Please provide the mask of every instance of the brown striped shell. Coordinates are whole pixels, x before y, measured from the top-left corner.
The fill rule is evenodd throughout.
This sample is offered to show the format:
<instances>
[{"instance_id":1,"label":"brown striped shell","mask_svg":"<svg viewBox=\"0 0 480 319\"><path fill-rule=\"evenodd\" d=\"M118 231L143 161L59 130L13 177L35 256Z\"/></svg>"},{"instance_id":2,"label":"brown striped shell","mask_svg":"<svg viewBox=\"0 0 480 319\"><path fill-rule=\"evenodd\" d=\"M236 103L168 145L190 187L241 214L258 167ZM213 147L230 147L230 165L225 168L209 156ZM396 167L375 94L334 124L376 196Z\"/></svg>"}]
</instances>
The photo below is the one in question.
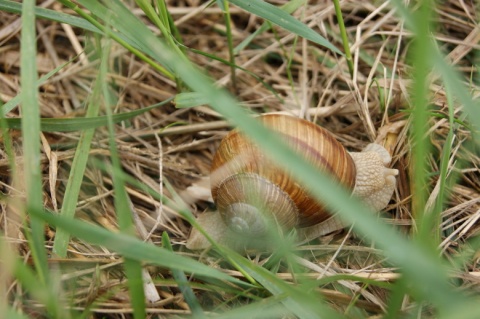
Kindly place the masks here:
<instances>
[{"instance_id":1,"label":"brown striped shell","mask_svg":"<svg viewBox=\"0 0 480 319\"><path fill-rule=\"evenodd\" d=\"M259 234L264 232L268 221L274 222L284 228L299 227L307 227L321 222L330 217L322 205L314 200L302 186L289 173L275 165L274 161L259 150L250 140L246 138L237 130L232 130L222 141L214 157L211 170L211 186L212 196L222 217L227 225L234 230L241 233ZM338 182L350 189L354 188L356 172L353 160L340 143L326 130L308 121L289 116L272 114L258 117L260 121L266 126L279 134L293 149L321 170L326 171L336 178Z\"/></svg>"}]
</instances>

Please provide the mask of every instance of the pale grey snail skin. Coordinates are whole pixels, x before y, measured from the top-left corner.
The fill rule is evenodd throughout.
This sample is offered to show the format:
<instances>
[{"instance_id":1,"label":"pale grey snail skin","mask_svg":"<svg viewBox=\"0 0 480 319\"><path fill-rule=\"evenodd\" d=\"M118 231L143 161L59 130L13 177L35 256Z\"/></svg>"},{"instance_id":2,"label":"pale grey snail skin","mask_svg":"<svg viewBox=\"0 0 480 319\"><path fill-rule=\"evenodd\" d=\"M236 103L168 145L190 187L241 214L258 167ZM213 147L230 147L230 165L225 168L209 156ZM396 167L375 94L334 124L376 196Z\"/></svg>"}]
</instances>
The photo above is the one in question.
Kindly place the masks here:
<instances>
[{"instance_id":1,"label":"pale grey snail skin","mask_svg":"<svg viewBox=\"0 0 480 319\"><path fill-rule=\"evenodd\" d=\"M319 203L313 200L305 189L295 181L293 177L276 167L274 163L257 149L255 145L241 135L238 131L234 130L225 137L218 149L213 162L211 175L212 195L219 212L201 214L198 219L199 223L216 242L227 243L235 232L250 237L262 236L267 219L274 222L284 229L297 228L299 242L304 242L344 227ZM358 197L375 212L385 208L395 190L397 170L385 167L391 162L391 155L379 144L370 144L360 153L348 153L333 137L329 132L308 121L284 115L266 115L258 117L263 124L280 134L292 148L320 169L329 171L344 186L352 189L353 195ZM188 249L201 249L209 247L210 243L194 228L187 244ZM265 211L270 212L265 216Z\"/></svg>"}]
</instances>

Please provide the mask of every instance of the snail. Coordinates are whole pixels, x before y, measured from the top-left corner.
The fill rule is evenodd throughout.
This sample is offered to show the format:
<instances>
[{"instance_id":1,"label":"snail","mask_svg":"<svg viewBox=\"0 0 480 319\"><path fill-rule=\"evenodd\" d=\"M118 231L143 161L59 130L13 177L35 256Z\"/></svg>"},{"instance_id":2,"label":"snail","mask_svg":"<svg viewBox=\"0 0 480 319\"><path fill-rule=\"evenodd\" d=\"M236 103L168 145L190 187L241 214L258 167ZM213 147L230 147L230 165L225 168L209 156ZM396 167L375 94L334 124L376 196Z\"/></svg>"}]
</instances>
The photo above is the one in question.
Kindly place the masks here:
<instances>
[{"instance_id":1,"label":"snail","mask_svg":"<svg viewBox=\"0 0 480 319\"><path fill-rule=\"evenodd\" d=\"M216 214L203 214L198 223L216 239L222 241L231 234L239 234L243 236L258 237L264 235L271 224L278 225L280 229L297 228L301 238L306 241L344 227L325 207L310 196L307 190L299 184L293 176L278 166L252 142L237 130L232 130L221 142L213 159L210 178L212 198L218 210ZM378 144L370 144L361 152L349 152L325 129L309 121L286 115L270 114L257 117L263 124L275 132L295 151L320 170L327 172L339 183L351 190L353 195L361 198L365 204L373 210L378 211L386 207L392 196L395 187L398 170L385 167L391 162L391 156L385 148ZM199 249L208 246L208 242L194 229L186 248Z\"/></svg>"}]
</instances>

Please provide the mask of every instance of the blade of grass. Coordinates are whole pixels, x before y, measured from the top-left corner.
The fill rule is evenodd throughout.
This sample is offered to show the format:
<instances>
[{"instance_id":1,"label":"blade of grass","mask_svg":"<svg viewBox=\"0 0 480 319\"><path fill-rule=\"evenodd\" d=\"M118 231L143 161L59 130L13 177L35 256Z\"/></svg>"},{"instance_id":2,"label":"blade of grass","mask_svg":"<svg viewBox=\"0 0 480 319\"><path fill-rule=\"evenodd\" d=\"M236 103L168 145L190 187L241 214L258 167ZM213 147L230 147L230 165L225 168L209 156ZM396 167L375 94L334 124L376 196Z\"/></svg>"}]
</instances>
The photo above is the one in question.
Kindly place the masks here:
<instances>
[{"instance_id":1,"label":"blade of grass","mask_svg":"<svg viewBox=\"0 0 480 319\"><path fill-rule=\"evenodd\" d=\"M158 12L160 19L165 25L165 27L169 34L173 33L172 32L172 29L174 29L176 33L180 35L178 32L178 30L175 25L170 23L171 19L171 16L168 10L167 5L164 0L156 0L155 2L157 5ZM176 42L180 40L180 38L176 38Z\"/></svg>"},{"instance_id":2,"label":"blade of grass","mask_svg":"<svg viewBox=\"0 0 480 319\"><path fill-rule=\"evenodd\" d=\"M345 56L351 78L353 79L354 71L353 61L350 49L350 47L347 34L340 5L339 0L333 0L334 5L337 19L344 50L345 52Z\"/></svg>"},{"instance_id":3,"label":"blade of grass","mask_svg":"<svg viewBox=\"0 0 480 319\"><path fill-rule=\"evenodd\" d=\"M427 177L428 171L428 162L430 150L429 137L425 135L428 129L429 100L428 102L429 82L428 77L432 66L431 64L432 46L428 44L432 41L431 37L432 7L433 3L429 1L422 1L418 10L413 14L415 23L418 30L412 46L411 54L412 62L412 76L413 80L412 91L412 123L411 132L413 144L412 147L412 174L411 178L412 182L412 214L416 221L417 227L418 243L428 243L433 251L438 248L439 240L439 223L438 216L433 216L432 211L426 212L425 207L428 189L428 181Z\"/></svg>"},{"instance_id":4,"label":"blade of grass","mask_svg":"<svg viewBox=\"0 0 480 319\"><path fill-rule=\"evenodd\" d=\"M439 176L439 183L438 197L434 203L432 211L436 217L437 215L440 223L442 218L441 213L443 212L448 193L455 184L460 174L458 172L458 164L455 160L452 164L453 167L449 167L450 161L452 154L452 148L454 143L455 137L454 131L459 127L464 126L463 122L456 119L454 113L455 111L453 98L454 94L450 87L448 81L446 85L448 113L449 130L442 149ZM440 235L445 235L441 233ZM439 229L440 233L441 229Z\"/></svg>"},{"instance_id":5,"label":"blade of grass","mask_svg":"<svg viewBox=\"0 0 480 319\"><path fill-rule=\"evenodd\" d=\"M46 284L39 281L38 275L35 273L26 265L19 259L15 261L14 276L31 295L37 300L44 305L47 312L52 318L63 318L67 317L65 311L61 310L62 305L59 299L57 294Z\"/></svg>"},{"instance_id":6,"label":"blade of grass","mask_svg":"<svg viewBox=\"0 0 480 319\"><path fill-rule=\"evenodd\" d=\"M137 37L134 30L138 30L139 26L144 26L141 22L128 19L125 21L133 22L133 25L126 25L119 22L118 26L126 37L127 35L127 39L117 33L110 30L105 27L92 16L86 12L80 9L78 5L68 0L58 0L63 4L74 11L102 31L106 35L110 37L158 71L170 79L174 80L175 78L168 68L156 63L145 54L143 52L151 55L153 53L148 45L143 45L141 42L141 37ZM92 12L96 12L97 15L105 21L108 17L110 12L114 12L121 16L117 19L122 19L122 15L131 14L131 12L120 11L123 7L117 7L106 8L96 1L84 0L83 1L79 1L87 7Z\"/></svg>"},{"instance_id":7,"label":"blade of grass","mask_svg":"<svg viewBox=\"0 0 480 319\"><path fill-rule=\"evenodd\" d=\"M232 27L232 22L230 14L229 4L227 0L223 0L223 13L225 21L226 31L227 43L229 54L229 60L231 68L230 69L230 73L231 78L230 79L233 89L236 90L236 79L235 56L233 42Z\"/></svg>"},{"instance_id":8,"label":"blade of grass","mask_svg":"<svg viewBox=\"0 0 480 319\"><path fill-rule=\"evenodd\" d=\"M237 54L244 49L258 36L271 28L271 24L268 22L264 22L257 30L245 38L240 44L236 46L234 50L234 54ZM279 8L289 14L293 13L293 12L308 1L305 0L294 0L288 2L281 6Z\"/></svg>"},{"instance_id":9,"label":"blade of grass","mask_svg":"<svg viewBox=\"0 0 480 319\"><path fill-rule=\"evenodd\" d=\"M260 0L228 0L232 3L246 11L263 18L291 32L327 48L341 55L343 55L336 47L316 32L284 11L275 6Z\"/></svg>"},{"instance_id":10,"label":"blade of grass","mask_svg":"<svg viewBox=\"0 0 480 319\"><path fill-rule=\"evenodd\" d=\"M158 0L158 7L159 13L164 20L164 21L168 21L168 25L167 25L169 30L172 35L175 42L180 44L183 46L184 44L180 30L178 29L172 16L168 10L165 0ZM180 48L184 54L184 49L183 51L181 46Z\"/></svg>"},{"instance_id":11,"label":"blade of grass","mask_svg":"<svg viewBox=\"0 0 480 319\"><path fill-rule=\"evenodd\" d=\"M386 314L385 319L394 319L399 318L404 300L406 295L407 290L406 281L404 278L399 278L393 286L392 284L392 288L387 305Z\"/></svg>"},{"instance_id":12,"label":"blade of grass","mask_svg":"<svg viewBox=\"0 0 480 319\"><path fill-rule=\"evenodd\" d=\"M186 93L181 93L176 95L174 100L173 103L174 103L176 108L189 108L206 104L208 103L210 99L203 94L199 92L184 92Z\"/></svg>"},{"instance_id":13,"label":"blade of grass","mask_svg":"<svg viewBox=\"0 0 480 319\"><path fill-rule=\"evenodd\" d=\"M176 46L179 44L183 44L180 33L177 28L167 8L164 0L160 0L156 1L158 10L158 14L154 7L154 4L149 1L143 0L136 0L137 4L147 16L161 31L164 38L172 49L181 55L185 54L184 50L182 49L183 45ZM177 91L179 92L183 91L184 86L179 78L175 78L177 86Z\"/></svg>"},{"instance_id":14,"label":"blade of grass","mask_svg":"<svg viewBox=\"0 0 480 319\"><path fill-rule=\"evenodd\" d=\"M84 30L96 33L101 33L101 31L93 25L84 19L61 12L39 7L35 7L35 14L37 18L41 18L61 23L65 23L70 25L76 27L80 28ZM20 14L22 11L22 3L5 0L0 0L0 10L3 11Z\"/></svg>"},{"instance_id":15,"label":"blade of grass","mask_svg":"<svg viewBox=\"0 0 480 319\"><path fill-rule=\"evenodd\" d=\"M68 218L73 218L77 205L78 198L82 184L93 137L95 132L94 128L82 131L75 153L65 191L64 200L61 209L61 215L62 215ZM90 102L87 107L86 115L86 119L98 116L100 108L101 92L103 78L99 76L94 87L93 92L90 98ZM67 249L70 238L70 234L66 232L62 229L58 229L55 235L53 250L54 253L61 257L66 257Z\"/></svg>"},{"instance_id":16,"label":"blade of grass","mask_svg":"<svg viewBox=\"0 0 480 319\"><path fill-rule=\"evenodd\" d=\"M67 132L94 129L108 124L108 116L93 116L95 117L73 118L40 118L41 131L46 132ZM173 100L173 97L161 102L144 108L128 112L114 114L111 118L114 123L117 123L128 120L156 108L166 105ZM5 121L6 126L11 129L21 129L22 118L6 118Z\"/></svg>"},{"instance_id":17,"label":"blade of grass","mask_svg":"<svg viewBox=\"0 0 480 319\"><path fill-rule=\"evenodd\" d=\"M176 51L178 54L183 55L183 53L176 44L176 40L171 32L169 22L167 11L163 11L161 15L162 19L158 16L154 8L149 1L141 0L136 0L137 4L147 16L161 31L163 36L168 44L172 50ZM109 3L117 6L119 5L118 1L114 0L110 0Z\"/></svg>"},{"instance_id":18,"label":"blade of grass","mask_svg":"<svg viewBox=\"0 0 480 319\"><path fill-rule=\"evenodd\" d=\"M204 313L200 304L195 296L195 295L188 283L188 280L183 271L174 269L172 269L173 276L179 288L183 295L183 297L189 306L193 316L196 318L207 318ZM169 251L174 252L169 238L167 233L163 231L162 238L162 246Z\"/></svg>"},{"instance_id":19,"label":"blade of grass","mask_svg":"<svg viewBox=\"0 0 480 319\"><path fill-rule=\"evenodd\" d=\"M39 119L40 117L38 101L36 55L36 37L34 8L35 4L34 0L23 1L22 16L21 55L21 92L23 105L21 109L25 119L22 123L22 132L24 163L24 169L26 192L26 203L27 211L33 209L38 210L43 208L43 196L40 166L40 123ZM40 282L44 283L48 282L49 274L46 253L44 247L44 222L32 215L30 221L30 225L31 229L26 231L33 258Z\"/></svg>"},{"instance_id":20,"label":"blade of grass","mask_svg":"<svg viewBox=\"0 0 480 319\"><path fill-rule=\"evenodd\" d=\"M115 137L114 123L112 119L112 112L110 107L112 99L108 87L108 82L104 80L107 78L111 41L109 39L103 48L98 79L99 77L99 90L103 95L106 106L107 120L109 135L110 157L114 169L112 174L114 193L114 202L117 219L120 231L125 234L131 236L135 236L135 228L130 209L129 201L127 195L124 181L117 172L121 171L120 157L116 146ZM124 267L131 300L131 304L133 308L134 318L141 319L146 318L145 293L143 287L142 264L137 260L126 257L124 261Z\"/></svg>"},{"instance_id":21,"label":"blade of grass","mask_svg":"<svg viewBox=\"0 0 480 319\"><path fill-rule=\"evenodd\" d=\"M170 18L164 4L159 7L163 9L160 13L160 16L158 15L150 1L140 0L136 0L137 4L151 21L159 28L163 36L170 48L178 54L183 56L184 52L176 45L177 41L171 31L170 24ZM183 85L179 78L175 78L177 86L177 90L181 92ZM110 0L109 2L110 6L118 6L118 1Z\"/></svg>"}]
</instances>

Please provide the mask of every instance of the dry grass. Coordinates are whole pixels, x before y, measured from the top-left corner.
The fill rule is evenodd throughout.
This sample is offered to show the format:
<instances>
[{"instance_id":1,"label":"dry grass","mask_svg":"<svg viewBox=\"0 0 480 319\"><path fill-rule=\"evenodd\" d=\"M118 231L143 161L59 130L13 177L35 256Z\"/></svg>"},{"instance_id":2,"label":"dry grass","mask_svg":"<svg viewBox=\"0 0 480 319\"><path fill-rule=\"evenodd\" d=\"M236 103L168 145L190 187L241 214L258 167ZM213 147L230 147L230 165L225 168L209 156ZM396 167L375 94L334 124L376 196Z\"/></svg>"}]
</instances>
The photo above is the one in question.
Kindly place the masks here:
<instances>
[{"instance_id":1,"label":"dry grass","mask_svg":"<svg viewBox=\"0 0 480 319\"><path fill-rule=\"evenodd\" d=\"M393 167L399 169L398 186L393 198L382 217L407 233L416 230L411 208L411 146L408 139L410 98L408 94L410 68L405 53L411 39L393 11L386 5L377 6L367 1L349 1L341 4L355 59L355 75L351 79L344 59L278 28L256 38L252 46L240 52L235 63L259 76L281 96L283 103L267 88L245 72L237 71L235 84L231 82L229 65L189 52L189 57L221 85L227 87L246 107L257 112L286 112L309 118L331 131L349 150L359 150L370 141L386 142L393 156ZM117 141L124 170L130 175L171 198L174 194L162 185L171 184L174 190L188 198L193 212L197 214L212 208L212 204L198 199L196 193L184 193L185 189L208 175L213 152L229 126L215 112L204 106L191 109L176 109L173 104L136 117L126 125L117 125ZM49 21L38 20L38 69L42 75L67 62L72 61L40 87L41 117L65 118L81 116L97 74L98 64L95 39L81 30ZM95 317L122 318L131 312L121 261L116 254L105 249L74 239L69 245L67 258L50 257L51 269L61 269L60 281L66 286L65 293L76 310L91 307ZM469 132L463 125L455 130L448 174L458 174L458 181L448 192L448 201L443 213L441 250L448 258L480 231L480 157L468 148ZM323 278L339 274L353 274L379 281L395 281L398 275L374 248L368 247L351 232L343 231L299 248L298 260L308 278ZM477 70L480 35L477 12L472 1L450 0L438 7L437 18L439 26L435 36L453 64L471 81L470 89L476 97L479 91ZM177 94L176 84L153 70L117 45L112 55L110 79L114 85L118 112L130 111L162 101ZM159 244L162 232L167 231L178 254L190 256L235 276L243 276L224 267L224 263L213 254L188 251L184 246L191 228L178 214L147 194L131 187L128 192L132 202L139 237ZM198 49L228 60L223 17L218 7L207 7L197 0L168 1L169 9L187 47ZM43 133L42 163L45 207L59 212L79 132L65 133ZM110 177L93 165L88 165L78 204L77 217L113 230L117 229ZM27 262L31 256L23 234L22 216L18 208L24 197L24 186L11 180L8 158L0 147L0 185L4 198L0 218L3 235ZM20 16L0 11L0 100L7 102L19 94ZM353 305L381 317L389 296L388 289L344 279L317 289L343 313ZM191 313L169 271L149 267L147 273L155 279L148 313L180 316ZM429 159L431 171L438 172L440 155L450 128L445 88L437 84L430 86L430 99L434 116L430 117L429 134L433 149ZM296 12L296 16L340 47L333 4L328 1L314 1ZM199 283L191 283L204 309L225 309L242 303L242 298ZM263 21L232 6L234 43L238 43L256 29ZM462 272L454 275L464 288L476 291L479 282L478 255L466 261ZM97 129L90 156L108 159L107 129ZM20 133L12 130L16 162L22 162ZM438 175L432 175L429 206L438 198ZM40 6L67 11L64 7L52 0L39 2ZM262 265L268 262L269 254L253 254L252 261ZM14 282L9 282L8 295L21 295L21 288ZM46 229L46 246L50 251L55 233L54 229ZM285 267L277 275L287 281L295 281ZM33 302L24 313L42 313ZM18 118L20 109L16 108L6 116ZM401 310L407 311L412 304L407 297ZM184 125L162 129L176 121ZM454 112L459 115L461 108L458 104Z\"/></svg>"}]
</instances>

